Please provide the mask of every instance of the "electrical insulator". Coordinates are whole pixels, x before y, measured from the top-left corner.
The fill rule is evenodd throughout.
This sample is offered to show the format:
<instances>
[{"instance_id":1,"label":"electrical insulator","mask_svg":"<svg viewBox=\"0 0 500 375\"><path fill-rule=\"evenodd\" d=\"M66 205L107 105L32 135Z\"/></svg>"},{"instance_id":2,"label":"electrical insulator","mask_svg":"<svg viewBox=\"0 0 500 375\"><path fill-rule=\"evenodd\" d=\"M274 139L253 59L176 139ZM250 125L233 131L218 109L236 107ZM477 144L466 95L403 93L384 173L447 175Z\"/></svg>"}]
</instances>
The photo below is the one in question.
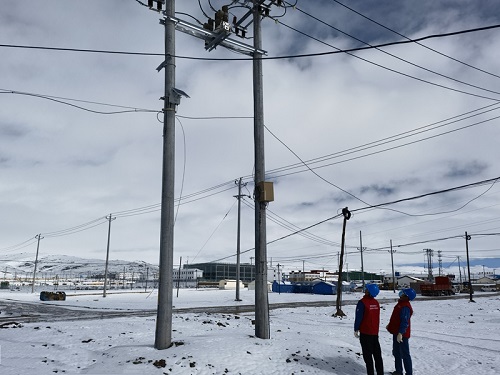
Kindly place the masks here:
<instances>
[{"instance_id":1,"label":"electrical insulator","mask_svg":"<svg viewBox=\"0 0 500 375\"><path fill-rule=\"evenodd\" d=\"M148 6L151 10L154 6L154 3L156 3L157 10L160 11L162 10L163 0L148 0Z\"/></svg>"},{"instance_id":2,"label":"electrical insulator","mask_svg":"<svg viewBox=\"0 0 500 375\"><path fill-rule=\"evenodd\" d=\"M223 21L225 22L229 22L229 9L227 5L223 5L225 6L222 6L223 17Z\"/></svg>"},{"instance_id":3,"label":"electrical insulator","mask_svg":"<svg viewBox=\"0 0 500 375\"><path fill-rule=\"evenodd\" d=\"M270 9L269 7L260 5L258 8L259 13L266 15L264 16L269 16L270 14Z\"/></svg>"},{"instance_id":4,"label":"electrical insulator","mask_svg":"<svg viewBox=\"0 0 500 375\"><path fill-rule=\"evenodd\" d=\"M218 10L215 14L215 28L216 28L220 27L224 17L224 12L222 10Z\"/></svg>"},{"instance_id":5,"label":"electrical insulator","mask_svg":"<svg viewBox=\"0 0 500 375\"><path fill-rule=\"evenodd\" d=\"M214 20L210 18L209 18L207 22L208 23L204 23L203 28L210 31L214 31Z\"/></svg>"}]
</instances>

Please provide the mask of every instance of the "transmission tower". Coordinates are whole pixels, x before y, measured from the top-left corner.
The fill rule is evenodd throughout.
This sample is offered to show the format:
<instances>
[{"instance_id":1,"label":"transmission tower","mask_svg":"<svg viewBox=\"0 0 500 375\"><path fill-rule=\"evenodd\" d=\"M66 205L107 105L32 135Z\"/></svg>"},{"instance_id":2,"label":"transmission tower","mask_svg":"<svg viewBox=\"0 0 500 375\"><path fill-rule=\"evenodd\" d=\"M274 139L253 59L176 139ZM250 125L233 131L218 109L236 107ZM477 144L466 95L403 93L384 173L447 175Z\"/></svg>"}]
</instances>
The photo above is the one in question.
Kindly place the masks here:
<instances>
[{"instance_id":1,"label":"transmission tower","mask_svg":"<svg viewBox=\"0 0 500 375\"><path fill-rule=\"evenodd\" d=\"M424 251L426 254L427 260L428 276L428 280L431 281L433 280L433 263L432 259L434 251L431 249L424 249Z\"/></svg>"},{"instance_id":2,"label":"transmission tower","mask_svg":"<svg viewBox=\"0 0 500 375\"><path fill-rule=\"evenodd\" d=\"M440 250L438 250L438 256L439 272L439 276L442 276L443 272L442 265L442 251Z\"/></svg>"}]
</instances>

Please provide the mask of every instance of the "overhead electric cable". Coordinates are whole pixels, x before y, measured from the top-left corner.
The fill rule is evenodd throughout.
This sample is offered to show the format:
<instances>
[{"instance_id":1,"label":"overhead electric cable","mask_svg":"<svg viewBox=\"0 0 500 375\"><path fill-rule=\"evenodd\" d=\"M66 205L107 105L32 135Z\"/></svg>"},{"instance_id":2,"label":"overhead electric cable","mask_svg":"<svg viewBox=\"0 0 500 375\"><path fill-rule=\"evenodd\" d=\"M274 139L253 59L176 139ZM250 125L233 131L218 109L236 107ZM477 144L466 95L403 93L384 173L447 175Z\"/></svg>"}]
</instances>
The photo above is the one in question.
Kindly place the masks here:
<instances>
[{"instance_id":1,"label":"overhead electric cable","mask_svg":"<svg viewBox=\"0 0 500 375\"><path fill-rule=\"evenodd\" d=\"M386 206L419 199L426 197L460 190L481 186L488 184L494 184L500 180L500 177L484 180L477 182L463 185L451 188L441 190L423 194L411 197L400 199L388 202L361 208L355 209L350 209L351 213L354 212L358 212L373 208ZM486 192L484 192L480 195L482 195ZM487 191L492 188L490 187ZM422 216L421 214L417 216Z\"/></svg>"},{"instance_id":2,"label":"overhead electric cable","mask_svg":"<svg viewBox=\"0 0 500 375\"><path fill-rule=\"evenodd\" d=\"M295 230L300 229L301 231L299 235L303 236L303 237L322 244L330 246L340 246L340 244L329 240L306 231L303 231L299 227L291 223L270 210L267 209L268 216L267 216L269 220L286 229L292 232L297 231ZM254 209L254 206L243 199L244 204L251 209Z\"/></svg>"},{"instance_id":3,"label":"overhead electric cable","mask_svg":"<svg viewBox=\"0 0 500 375\"><path fill-rule=\"evenodd\" d=\"M40 98L52 101L86 111L93 113L106 115L111 114L117 114L137 112L157 112L157 110L142 109L130 107L119 106L115 105L96 102L86 101L67 98L63 98L45 95L33 93L2 89L0 89L0 94L11 94L29 96ZM106 112L102 111L98 111L87 108L70 103L67 101L76 101L106 106L110 106L124 108L130 108L130 109L119 111Z\"/></svg>"},{"instance_id":4,"label":"overhead electric cable","mask_svg":"<svg viewBox=\"0 0 500 375\"><path fill-rule=\"evenodd\" d=\"M36 238L34 237L31 238L18 244L10 246L3 248L0 249L1 252L8 251L18 250L20 249L28 246L35 242L36 242Z\"/></svg>"},{"instance_id":5,"label":"overhead electric cable","mask_svg":"<svg viewBox=\"0 0 500 375\"><path fill-rule=\"evenodd\" d=\"M237 201L236 199L232 204L231 206L224 216L215 228L202 246L198 251L192 261L193 263L196 258L197 258L200 253L205 247L210 240L219 228L228 215L235 205Z\"/></svg>"},{"instance_id":6,"label":"overhead electric cable","mask_svg":"<svg viewBox=\"0 0 500 375\"><path fill-rule=\"evenodd\" d=\"M468 67L489 75L493 76L500 79L500 76L477 67L462 61L439 51L423 44L418 41L419 40L412 39L404 35L393 29L386 26L367 16L344 4L337 0L331 0L334 2L368 20L378 25L383 28L396 34L402 37L408 41L420 45L420 46L440 55L459 63Z\"/></svg>"},{"instance_id":7,"label":"overhead electric cable","mask_svg":"<svg viewBox=\"0 0 500 375\"><path fill-rule=\"evenodd\" d=\"M102 217L95 219L86 223L65 229L57 231L44 233L41 233L42 236L47 238L52 237L56 237L68 235L78 232L90 229L96 226L106 223L107 221L106 217Z\"/></svg>"},{"instance_id":8,"label":"overhead electric cable","mask_svg":"<svg viewBox=\"0 0 500 375\"><path fill-rule=\"evenodd\" d=\"M429 69L405 59L378 47L374 46L369 43L358 38L333 26L322 20L306 12L299 8L296 8L296 10L303 14L304 14L318 22L331 28L336 31L349 37L359 42L374 48L379 51L398 60L402 61L408 64L428 72L464 85L495 94L500 95L500 92L488 89L472 84L463 81ZM332 46L329 43L321 42L337 49L339 48ZM316 40L316 38L310 37Z\"/></svg>"},{"instance_id":9,"label":"overhead electric cable","mask_svg":"<svg viewBox=\"0 0 500 375\"><path fill-rule=\"evenodd\" d=\"M454 88L444 85L413 76L385 66L372 61L354 54L354 53L339 48L319 39L312 36L295 28L284 23L278 20L275 20L277 24L279 24L296 32L300 34L339 51L342 51L350 56L380 68L405 77L413 79L420 82L425 83L430 85L466 95L480 98L498 102L500 99L477 94Z\"/></svg>"},{"instance_id":10,"label":"overhead electric cable","mask_svg":"<svg viewBox=\"0 0 500 375\"><path fill-rule=\"evenodd\" d=\"M500 116L495 116L495 117L488 119L447 131L434 135L425 137L414 141L404 143L399 145L386 148L385 149L371 152L358 156L353 157L341 160L342 161L332 162L315 167L305 166L307 168L293 172L287 173L278 173L272 177L276 177L275 178L304 172L308 170L314 169L318 169L351 161L393 150L439 137L445 135L453 133L462 130L475 126L480 125L493 120L500 119ZM350 152L347 154L355 153L363 150L359 150L357 151ZM377 146L371 146L370 149ZM335 158L339 157L339 156L335 156ZM271 172L267 173L271 175ZM346 155L339 155L344 156Z\"/></svg>"},{"instance_id":11,"label":"overhead electric cable","mask_svg":"<svg viewBox=\"0 0 500 375\"><path fill-rule=\"evenodd\" d=\"M392 42L375 45L372 47L361 47L342 50L321 52L317 53L301 54L267 57L261 57L262 60L276 60L283 59L302 58L323 56L368 50L372 49L376 47L378 48L396 45L413 43L429 39L453 36L469 33L490 30L500 28L500 24L446 33L430 35L410 40ZM104 50L54 47L36 46L9 44L0 44L0 47L25 49L44 50L69 52L95 53L121 55L146 56L160 56L164 57L164 53L133 52ZM175 58L182 59L205 61L252 61L254 58L212 58L174 55Z\"/></svg>"},{"instance_id":12,"label":"overhead electric cable","mask_svg":"<svg viewBox=\"0 0 500 375\"><path fill-rule=\"evenodd\" d=\"M495 103L473 110L435 122L406 131L357 146L333 153L305 161L309 166L321 162L335 158L362 151L414 136L425 132L430 131L478 116L490 112L500 109L500 103ZM303 166L303 163L296 163L290 165L267 171L267 173L274 173L281 172Z\"/></svg>"}]
</instances>

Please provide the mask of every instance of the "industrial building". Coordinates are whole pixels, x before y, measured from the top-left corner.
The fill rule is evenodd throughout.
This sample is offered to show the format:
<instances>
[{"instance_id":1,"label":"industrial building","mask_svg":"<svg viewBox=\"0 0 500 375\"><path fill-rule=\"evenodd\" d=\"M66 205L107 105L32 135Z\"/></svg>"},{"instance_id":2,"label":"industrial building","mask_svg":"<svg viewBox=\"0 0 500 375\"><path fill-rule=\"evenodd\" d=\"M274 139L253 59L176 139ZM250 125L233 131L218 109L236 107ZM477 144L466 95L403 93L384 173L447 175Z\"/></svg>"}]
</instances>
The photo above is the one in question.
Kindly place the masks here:
<instances>
[{"instance_id":1,"label":"industrial building","mask_svg":"<svg viewBox=\"0 0 500 375\"><path fill-rule=\"evenodd\" d=\"M236 280L237 278L236 272L237 268L236 264L226 263L220 263L211 262L207 263L201 263L187 264L183 265L183 269L197 269L203 271L203 281L214 282L218 282L222 280ZM242 263L240 266L240 280L246 284L254 280L256 273L254 264Z\"/></svg>"}]
</instances>

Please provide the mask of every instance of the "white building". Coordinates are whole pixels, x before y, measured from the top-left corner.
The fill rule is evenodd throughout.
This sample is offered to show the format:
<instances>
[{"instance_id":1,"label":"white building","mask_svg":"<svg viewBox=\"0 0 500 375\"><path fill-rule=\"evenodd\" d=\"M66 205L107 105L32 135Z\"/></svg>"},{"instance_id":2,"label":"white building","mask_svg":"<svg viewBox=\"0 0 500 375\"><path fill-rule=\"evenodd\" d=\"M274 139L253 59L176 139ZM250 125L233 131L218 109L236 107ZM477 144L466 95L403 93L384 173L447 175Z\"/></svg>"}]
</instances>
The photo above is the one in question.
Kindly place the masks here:
<instances>
[{"instance_id":1,"label":"white building","mask_svg":"<svg viewBox=\"0 0 500 375\"><path fill-rule=\"evenodd\" d=\"M196 287L199 279L203 278L203 271L199 269L191 268L181 268L179 273L179 269L173 269L173 278L174 286L184 287L182 288Z\"/></svg>"},{"instance_id":2,"label":"white building","mask_svg":"<svg viewBox=\"0 0 500 375\"><path fill-rule=\"evenodd\" d=\"M227 280L220 280L219 283L219 289L224 290L236 290L237 283L236 280L229 280L225 279ZM239 283L240 289L244 289L244 285L240 279Z\"/></svg>"},{"instance_id":3,"label":"white building","mask_svg":"<svg viewBox=\"0 0 500 375\"><path fill-rule=\"evenodd\" d=\"M316 280L322 280L326 282L337 282L338 276L334 273L324 269L322 270L312 270L303 272L299 270L300 271L291 271L288 276L288 280L291 282L308 282Z\"/></svg>"}]
</instances>

